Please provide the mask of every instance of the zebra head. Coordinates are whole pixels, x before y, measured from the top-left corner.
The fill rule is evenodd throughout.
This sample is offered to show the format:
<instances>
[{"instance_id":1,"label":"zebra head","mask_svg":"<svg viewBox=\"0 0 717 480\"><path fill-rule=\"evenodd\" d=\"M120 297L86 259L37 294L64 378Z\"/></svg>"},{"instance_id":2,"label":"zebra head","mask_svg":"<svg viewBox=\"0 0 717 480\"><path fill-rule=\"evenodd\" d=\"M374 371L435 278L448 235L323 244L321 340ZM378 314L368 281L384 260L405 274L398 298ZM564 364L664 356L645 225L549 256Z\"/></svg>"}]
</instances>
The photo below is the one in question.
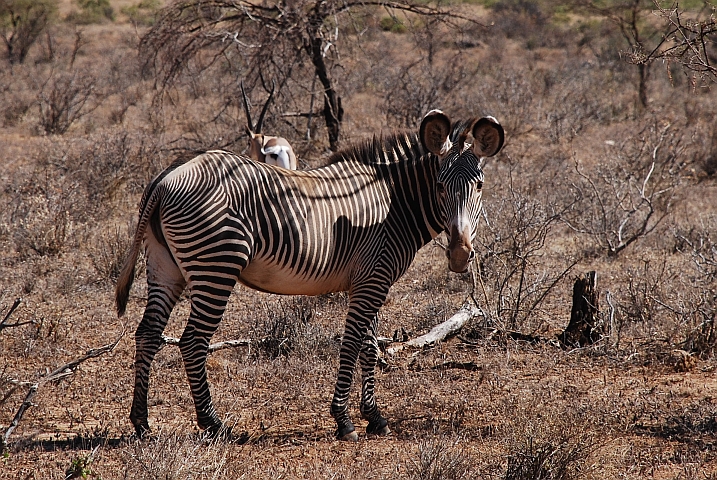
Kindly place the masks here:
<instances>
[{"instance_id":1,"label":"zebra head","mask_svg":"<svg viewBox=\"0 0 717 480\"><path fill-rule=\"evenodd\" d=\"M432 110L424 118L421 124L419 136L425 149L438 156L440 165L435 188L435 195L438 210L448 237L448 246L446 253L451 271L461 273L467 271L469 263L476 256L472 244L476 233L481 209L482 189L484 177L481 167L481 158L496 155L504 144L504 130L494 117L486 117L463 124L452 125L450 120L441 110Z\"/></svg>"}]
</instances>

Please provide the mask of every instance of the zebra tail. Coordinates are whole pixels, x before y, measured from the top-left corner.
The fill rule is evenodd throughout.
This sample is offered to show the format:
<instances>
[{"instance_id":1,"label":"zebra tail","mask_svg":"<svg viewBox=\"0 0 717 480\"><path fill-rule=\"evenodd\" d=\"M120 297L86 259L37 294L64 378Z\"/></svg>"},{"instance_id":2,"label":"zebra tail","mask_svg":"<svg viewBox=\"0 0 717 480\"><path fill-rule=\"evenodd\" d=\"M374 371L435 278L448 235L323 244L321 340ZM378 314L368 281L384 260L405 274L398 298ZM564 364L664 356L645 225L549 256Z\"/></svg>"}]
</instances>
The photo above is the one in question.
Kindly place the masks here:
<instances>
[{"instance_id":1,"label":"zebra tail","mask_svg":"<svg viewBox=\"0 0 717 480\"><path fill-rule=\"evenodd\" d=\"M158 203L159 196L157 189L152 192L146 192L140 210L140 217L134 237L133 243L120 273L117 283L115 293L116 306L118 317L122 317L125 312L129 296L129 293L134 280L136 263L142 246L145 232L150 222L150 218ZM157 185L153 183L147 189L153 189Z\"/></svg>"}]
</instances>

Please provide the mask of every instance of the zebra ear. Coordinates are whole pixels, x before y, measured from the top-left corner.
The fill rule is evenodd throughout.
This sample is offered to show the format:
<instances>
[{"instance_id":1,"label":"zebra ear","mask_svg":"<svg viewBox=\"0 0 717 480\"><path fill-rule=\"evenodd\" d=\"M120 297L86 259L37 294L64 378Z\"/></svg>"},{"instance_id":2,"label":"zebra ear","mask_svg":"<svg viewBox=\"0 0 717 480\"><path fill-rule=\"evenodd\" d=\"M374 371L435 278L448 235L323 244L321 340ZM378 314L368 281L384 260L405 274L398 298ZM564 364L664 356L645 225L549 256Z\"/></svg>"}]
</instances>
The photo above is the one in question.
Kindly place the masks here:
<instances>
[{"instance_id":1,"label":"zebra ear","mask_svg":"<svg viewBox=\"0 0 717 480\"><path fill-rule=\"evenodd\" d=\"M494 117L489 116L477 120L473 126L472 130L472 134L474 138L473 147L474 153L479 157L489 157L498 153L501 149L504 143L504 131L502 127Z\"/></svg>"},{"instance_id":2,"label":"zebra ear","mask_svg":"<svg viewBox=\"0 0 717 480\"><path fill-rule=\"evenodd\" d=\"M450 148L452 144L449 139L450 129L451 123L449 118L440 110L432 110L426 115L422 121L419 132L419 136L423 146L427 150L439 156L444 155Z\"/></svg>"}]
</instances>

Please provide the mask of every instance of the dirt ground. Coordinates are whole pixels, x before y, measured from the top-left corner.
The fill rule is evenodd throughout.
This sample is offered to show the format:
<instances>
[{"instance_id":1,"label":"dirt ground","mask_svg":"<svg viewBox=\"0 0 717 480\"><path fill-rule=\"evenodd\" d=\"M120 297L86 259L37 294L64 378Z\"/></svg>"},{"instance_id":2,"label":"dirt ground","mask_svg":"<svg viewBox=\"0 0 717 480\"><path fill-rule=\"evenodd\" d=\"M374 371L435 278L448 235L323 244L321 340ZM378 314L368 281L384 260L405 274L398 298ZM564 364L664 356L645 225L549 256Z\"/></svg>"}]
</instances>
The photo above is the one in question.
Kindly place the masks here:
<instances>
[{"instance_id":1,"label":"dirt ground","mask_svg":"<svg viewBox=\"0 0 717 480\"><path fill-rule=\"evenodd\" d=\"M0 462L1 479L154 479L323 478L664 479L717 479L717 332L714 328L717 299L717 135L714 84L680 72L676 65L652 67L646 107L637 102L637 67L624 62L621 32L608 19L566 13L544 2L465 2L463 6L493 22L493 30L470 30L455 41L432 35L420 21L404 31L383 11L352 20L361 31L347 34L332 71L344 100L343 145L406 125L416 112L439 107L457 116L496 115L507 130L505 150L485 162L484 219L475 242L480 272L450 274L440 238L421 249L408 272L394 285L380 316L380 336L416 338L472 302L482 309L457 335L427 349L382 354L376 397L393 433L369 439L358 411L359 393L354 384L349 406L360 437L357 443L337 442L330 410L348 295L341 293L312 297L282 297L237 287L213 342L248 338L250 345L216 351L207 362L215 408L233 431L250 435L246 444L206 439L198 427L179 348L166 345L153 362L149 395L152 437L138 441L129 420L134 372L134 334L146 302L146 279L140 263L125 317L115 314L114 285L136 222L136 209L145 185L177 156L216 144L243 130L243 110L231 101L238 83L222 64L200 76L188 67L166 99L156 103L155 78L139 69L138 45L155 17L130 20L129 1L111 2L117 17L79 26L67 18L78 4L60 1L59 21L33 47L26 63L0 68L0 310L0 406L0 435L7 431L35 382L39 388L11 434ZM275 115L300 108L310 83L306 61L287 85L266 125L293 141L305 168L321 166L329 156L323 123L306 139L303 120ZM569 321L573 281L590 270L598 271L600 336L593 345L564 346L557 339ZM164 334L179 338L188 314L189 302L182 297ZM54 370L114 341L117 347L45 382ZM49 131L63 126L48 116L50 105L78 115L63 133ZM79 111L63 102L61 92L88 96ZM228 147L242 152L243 138Z\"/></svg>"}]
</instances>

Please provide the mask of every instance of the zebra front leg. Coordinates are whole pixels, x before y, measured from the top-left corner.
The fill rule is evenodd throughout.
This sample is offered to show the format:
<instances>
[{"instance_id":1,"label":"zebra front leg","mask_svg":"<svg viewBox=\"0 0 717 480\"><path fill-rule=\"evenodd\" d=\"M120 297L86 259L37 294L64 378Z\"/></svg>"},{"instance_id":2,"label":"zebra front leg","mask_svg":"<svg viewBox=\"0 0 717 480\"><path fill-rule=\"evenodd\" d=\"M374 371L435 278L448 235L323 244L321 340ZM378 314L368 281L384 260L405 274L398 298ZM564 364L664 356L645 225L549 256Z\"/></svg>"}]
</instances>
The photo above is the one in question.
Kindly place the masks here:
<instances>
[{"instance_id":1,"label":"zebra front leg","mask_svg":"<svg viewBox=\"0 0 717 480\"><path fill-rule=\"evenodd\" d=\"M354 372L364 338L374 330L378 311L385 300L387 289L373 284L357 288L350 294L351 298L340 352L339 367L335 391L331 407L331 412L338 425L337 438L341 440L356 441L358 437L348 414L348 400ZM373 387L370 391L373 398Z\"/></svg>"},{"instance_id":2,"label":"zebra front leg","mask_svg":"<svg viewBox=\"0 0 717 480\"><path fill-rule=\"evenodd\" d=\"M387 420L381 414L377 405L375 397L375 367L377 363L379 350L376 335L377 317L375 317L370 328L364 338L361 349L359 359L359 363L362 373L362 380L361 411L362 417L369 422L366 429L366 434L381 435L388 435L390 431Z\"/></svg>"},{"instance_id":3,"label":"zebra front leg","mask_svg":"<svg viewBox=\"0 0 717 480\"><path fill-rule=\"evenodd\" d=\"M361 335L354 322L347 320L341 346L339 358L339 367L335 390L331 406L331 413L337 423L336 437L340 440L351 441L358 441L358 436L348 413L348 399L351 387L353 376L360 348ZM351 311L348 318L351 318Z\"/></svg>"}]
</instances>

